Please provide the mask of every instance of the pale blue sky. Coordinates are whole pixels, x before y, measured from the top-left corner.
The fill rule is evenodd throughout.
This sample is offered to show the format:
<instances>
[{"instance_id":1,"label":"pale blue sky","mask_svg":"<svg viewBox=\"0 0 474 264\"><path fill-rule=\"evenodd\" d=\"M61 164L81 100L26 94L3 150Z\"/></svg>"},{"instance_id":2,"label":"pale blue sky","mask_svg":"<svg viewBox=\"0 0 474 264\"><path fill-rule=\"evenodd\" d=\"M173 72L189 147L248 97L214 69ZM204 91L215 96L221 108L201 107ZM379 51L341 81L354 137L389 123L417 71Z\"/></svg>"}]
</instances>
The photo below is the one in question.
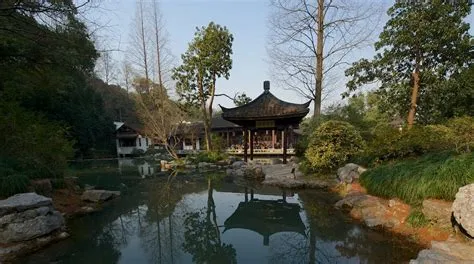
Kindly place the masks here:
<instances>
[{"instance_id":1,"label":"pale blue sky","mask_svg":"<svg viewBox=\"0 0 474 264\"><path fill-rule=\"evenodd\" d=\"M206 25L211 21L227 27L234 36L233 51L233 66L229 80L222 79L218 81L218 93L226 93L232 95L236 92L243 92L255 99L263 90L263 80L271 80L267 58L266 45L268 28L267 23L270 11L269 0L166 0L159 2L169 36L169 48L179 63L180 56L187 48L188 42L192 39L196 27ZM109 26L98 31L98 35L104 39L110 47L125 50L127 45L131 22L134 16L136 4L134 0L106 0L101 2L99 9L94 10L88 16L102 24L106 24ZM295 92L276 87L274 83L270 89L276 96L284 100L297 103L301 103L307 100ZM373 56L373 46L352 55L354 59ZM219 98L215 102L229 107L233 106L229 99ZM340 99L339 95L345 88L340 86L340 91L335 93L326 103ZM390 0L380 0L387 8L394 2ZM385 14L382 23L376 27L379 33L386 19ZM119 60L123 57L119 51L113 56ZM474 21L472 13L467 20L472 25Z\"/></svg>"}]
</instances>

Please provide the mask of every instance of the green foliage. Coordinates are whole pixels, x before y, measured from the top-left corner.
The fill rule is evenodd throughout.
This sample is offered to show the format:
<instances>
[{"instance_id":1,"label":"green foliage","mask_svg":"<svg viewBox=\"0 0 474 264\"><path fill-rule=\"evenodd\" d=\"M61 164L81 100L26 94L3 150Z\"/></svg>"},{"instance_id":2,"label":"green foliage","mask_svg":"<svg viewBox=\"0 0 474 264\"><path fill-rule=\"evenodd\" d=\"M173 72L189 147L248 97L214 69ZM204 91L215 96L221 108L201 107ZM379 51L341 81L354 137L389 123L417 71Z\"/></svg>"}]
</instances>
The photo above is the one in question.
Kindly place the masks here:
<instances>
[{"instance_id":1,"label":"green foliage","mask_svg":"<svg viewBox=\"0 0 474 264\"><path fill-rule=\"evenodd\" d=\"M361 175L360 181L370 194L390 198L397 197L410 204L419 205L424 199L431 198L449 200L453 200L457 192L460 187L474 182L474 153L471 153L454 156L447 152L441 153L429 154L417 159L411 159L390 164L382 165L367 171Z\"/></svg>"},{"instance_id":2,"label":"green foliage","mask_svg":"<svg viewBox=\"0 0 474 264\"><path fill-rule=\"evenodd\" d=\"M382 161L405 158L405 157L421 155L430 152L449 149L449 144L446 131L440 126L416 126L409 130L405 128L401 131L388 125L381 125L375 128L372 140L368 144L367 150L364 154L371 157L375 161Z\"/></svg>"},{"instance_id":3,"label":"green foliage","mask_svg":"<svg viewBox=\"0 0 474 264\"><path fill-rule=\"evenodd\" d=\"M462 151L469 152L474 146L474 118L470 116L464 116L466 117L461 117L450 120L447 125L450 129L448 132L449 140L455 144L456 151Z\"/></svg>"},{"instance_id":4,"label":"green foliage","mask_svg":"<svg viewBox=\"0 0 474 264\"><path fill-rule=\"evenodd\" d=\"M454 116L472 113L472 83L467 86L470 90L456 83L472 79L472 65L474 58L469 30L469 24L463 19L470 13L470 7L466 1L461 1L455 5L448 4L441 0L435 0L416 4L405 1L399 1L388 11L389 19L380 35L375 47L378 52L372 60L363 59L355 63L345 73L351 78L347 84L350 93L355 91L362 85L375 82L380 82L378 93L382 96L386 112L405 117L409 109L412 83L412 73L417 69L420 74L421 81L417 109L417 120L423 123L432 123L433 121Z\"/></svg>"},{"instance_id":5,"label":"green foliage","mask_svg":"<svg viewBox=\"0 0 474 264\"><path fill-rule=\"evenodd\" d=\"M321 170L333 169L339 166L358 153L364 148L364 142L357 130L353 126L346 122L338 121L329 121L324 123L311 134L308 147L305 154L306 158L314 169Z\"/></svg>"},{"instance_id":6,"label":"green foliage","mask_svg":"<svg viewBox=\"0 0 474 264\"><path fill-rule=\"evenodd\" d=\"M381 161L385 161L401 159L408 157L419 156L428 153L450 150L458 152L469 152L472 148L474 140L474 119L471 117L461 117L450 120L444 125L415 126L411 129L403 128L401 131L388 125L379 125L373 131L372 139L368 142L368 146L365 152L358 157L359 161L364 161L363 164L377 163Z\"/></svg>"},{"instance_id":7,"label":"green foliage","mask_svg":"<svg viewBox=\"0 0 474 264\"><path fill-rule=\"evenodd\" d=\"M234 99L234 104L237 106L241 106L246 104L252 101L253 100L244 93L243 93L239 95Z\"/></svg>"},{"instance_id":8,"label":"green foliage","mask_svg":"<svg viewBox=\"0 0 474 264\"><path fill-rule=\"evenodd\" d=\"M197 28L194 40L190 43L187 51L181 56L183 64L173 70L173 78L177 81L176 86L178 94L182 100L193 105L200 105L210 97L214 96L215 82L217 78L223 77L228 79L230 75L230 70L232 66L232 58L231 60L233 36L230 33L227 28L211 22L207 27Z\"/></svg>"},{"instance_id":9,"label":"green foliage","mask_svg":"<svg viewBox=\"0 0 474 264\"><path fill-rule=\"evenodd\" d=\"M195 164L197 164L200 162L214 163L223 160L225 160L228 156L226 153L218 151L201 151L194 155L188 155L187 158L189 160Z\"/></svg>"},{"instance_id":10,"label":"green foliage","mask_svg":"<svg viewBox=\"0 0 474 264\"><path fill-rule=\"evenodd\" d=\"M232 67L232 58L231 60L233 36L226 27L210 22L207 27L197 28L194 39L189 45L187 50L181 57L183 62L181 66L174 68L172 77L176 82L176 90L181 102L188 106L199 107L202 113L202 118L205 128L206 147L209 152L212 149L211 130L212 107L216 89L216 83L217 79L223 77L227 80L230 75L230 71Z\"/></svg>"},{"instance_id":11,"label":"green foliage","mask_svg":"<svg viewBox=\"0 0 474 264\"><path fill-rule=\"evenodd\" d=\"M91 89L87 81L92 75L95 61L98 55L85 25L75 18L75 8L72 2L44 1L33 4L25 9L25 1L10 2L3 7L10 6L11 8L0 8L0 23L2 27L0 37L0 100L4 102L15 102L28 111L42 114L45 119L53 120L68 128L68 138L74 141L77 154L86 156L94 149L107 149L112 150L114 145L111 136L114 130L112 122L103 108L101 96ZM47 18L50 23L39 23L38 17ZM34 15L24 12L31 9L35 9Z\"/></svg>"},{"instance_id":12,"label":"green foliage","mask_svg":"<svg viewBox=\"0 0 474 264\"><path fill-rule=\"evenodd\" d=\"M322 116L322 121L331 120L346 121L358 129L364 139L367 140L371 139L373 127L381 123L386 123L390 121L386 113L383 113L380 108L382 103L381 98L377 93L371 92L364 94L359 94L351 97L346 104L334 104L328 107L324 112Z\"/></svg>"},{"instance_id":13,"label":"green foliage","mask_svg":"<svg viewBox=\"0 0 474 264\"><path fill-rule=\"evenodd\" d=\"M67 166L67 159L73 155L72 143L65 138L67 131L56 123L47 120L40 115L29 112L13 103L4 103L0 101L0 142L2 149L0 153L0 161L3 165L32 178L49 178L62 177Z\"/></svg>"},{"instance_id":14,"label":"green foliage","mask_svg":"<svg viewBox=\"0 0 474 264\"><path fill-rule=\"evenodd\" d=\"M10 175L0 177L0 197L7 197L15 194L20 193L26 192L29 184L29 179L27 176L20 174L8 174Z\"/></svg>"},{"instance_id":15,"label":"green foliage","mask_svg":"<svg viewBox=\"0 0 474 264\"><path fill-rule=\"evenodd\" d=\"M220 136L216 134L211 134L212 147L212 151L215 152L224 152L225 150L226 144L224 139Z\"/></svg>"},{"instance_id":16,"label":"green foliage","mask_svg":"<svg viewBox=\"0 0 474 264\"><path fill-rule=\"evenodd\" d=\"M429 222L429 221L422 212L422 211L418 209L415 209L411 211L407 219L407 221L411 226L415 227L419 227L426 226Z\"/></svg>"}]
</instances>

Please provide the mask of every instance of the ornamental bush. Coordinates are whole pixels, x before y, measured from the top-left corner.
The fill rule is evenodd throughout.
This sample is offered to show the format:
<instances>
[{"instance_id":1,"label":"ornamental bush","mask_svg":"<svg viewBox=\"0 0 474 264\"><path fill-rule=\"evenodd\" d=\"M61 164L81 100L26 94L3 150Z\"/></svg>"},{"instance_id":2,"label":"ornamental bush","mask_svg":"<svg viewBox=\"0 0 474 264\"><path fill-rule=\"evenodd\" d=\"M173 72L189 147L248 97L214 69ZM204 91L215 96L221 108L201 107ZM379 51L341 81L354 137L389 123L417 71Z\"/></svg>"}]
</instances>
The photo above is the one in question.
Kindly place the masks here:
<instances>
[{"instance_id":1,"label":"ornamental bush","mask_svg":"<svg viewBox=\"0 0 474 264\"><path fill-rule=\"evenodd\" d=\"M305 153L305 156L312 168L318 171L330 170L338 167L363 150L365 143L358 131L349 123L341 121L328 121L320 125L310 136L308 147Z\"/></svg>"}]
</instances>

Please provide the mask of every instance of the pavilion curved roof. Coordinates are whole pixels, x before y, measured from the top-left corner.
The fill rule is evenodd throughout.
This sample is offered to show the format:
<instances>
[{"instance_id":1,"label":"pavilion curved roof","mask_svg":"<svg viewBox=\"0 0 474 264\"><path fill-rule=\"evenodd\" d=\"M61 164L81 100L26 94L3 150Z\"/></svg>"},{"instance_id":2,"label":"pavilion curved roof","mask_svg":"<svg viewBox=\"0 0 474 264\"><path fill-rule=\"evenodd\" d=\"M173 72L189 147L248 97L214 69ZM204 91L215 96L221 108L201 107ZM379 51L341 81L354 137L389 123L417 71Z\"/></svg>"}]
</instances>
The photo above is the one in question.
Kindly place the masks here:
<instances>
[{"instance_id":1,"label":"pavilion curved roof","mask_svg":"<svg viewBox=\"0 0 474 264\"><path fill-rule=\"evenodd\" d=\"M254 100L244 105L233 108L227 108L219 105L223 112L222 117L227 120L258 120L279 119L299 117L304 117L310 112L309 105L311 101L301 104L295 104L281 100L272 94L269 90L269 81L264 81L264 92Z\"/></svg>"}]
</instances>

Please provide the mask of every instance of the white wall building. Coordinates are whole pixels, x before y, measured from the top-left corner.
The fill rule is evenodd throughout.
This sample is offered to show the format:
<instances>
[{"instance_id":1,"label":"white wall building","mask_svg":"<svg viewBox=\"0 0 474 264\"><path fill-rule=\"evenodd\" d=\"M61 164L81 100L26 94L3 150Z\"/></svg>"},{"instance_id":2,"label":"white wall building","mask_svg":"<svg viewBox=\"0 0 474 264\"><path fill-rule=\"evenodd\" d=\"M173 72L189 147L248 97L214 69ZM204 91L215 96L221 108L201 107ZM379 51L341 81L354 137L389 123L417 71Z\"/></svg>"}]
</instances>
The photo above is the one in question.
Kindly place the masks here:
<instances>
[{"instance_id":1,"label":"white wall building","mask_svg":"<svg viewBox=\"0 0 474 264\"><path fill-rule=\"evenodd\" d=\"M117 156L120 157L131 156L134 152L141 151L146 152L153 144L151 139L147 137L137 129L133 128L126 124L122 122L114 122L116 129L115 136L116 134L116 142Z\"/></svg>"}]
</instances>

